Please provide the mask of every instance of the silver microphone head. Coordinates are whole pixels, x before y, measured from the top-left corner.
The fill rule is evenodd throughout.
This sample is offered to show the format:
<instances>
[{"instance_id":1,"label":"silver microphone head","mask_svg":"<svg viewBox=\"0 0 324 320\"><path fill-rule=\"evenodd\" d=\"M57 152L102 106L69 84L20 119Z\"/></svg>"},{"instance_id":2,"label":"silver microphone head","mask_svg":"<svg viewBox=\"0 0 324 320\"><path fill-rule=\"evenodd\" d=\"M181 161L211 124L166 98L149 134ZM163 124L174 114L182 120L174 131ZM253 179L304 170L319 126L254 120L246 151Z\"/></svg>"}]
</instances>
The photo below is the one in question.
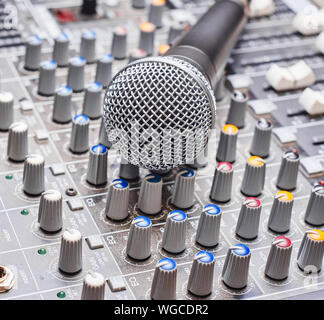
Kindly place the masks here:
<instances>
[{"instance_id":1,"label":"silver microphone head","mask_svg":"<svg viewBox=\"0 0 324 320\"><path fill-rule=\"evenodd\" d=\"M113 78L107 89L104 101L104 120L108 137L119 151L122 157L132 164L152 170L168 170L183 164L191 163L203 151L207 144L210 129L214 127L216 107L216 103L212 88L206 77L193 65L183 60L169 56L164 57L154 57L137 60L124 68Z\"/></svg>"}]
</instances>

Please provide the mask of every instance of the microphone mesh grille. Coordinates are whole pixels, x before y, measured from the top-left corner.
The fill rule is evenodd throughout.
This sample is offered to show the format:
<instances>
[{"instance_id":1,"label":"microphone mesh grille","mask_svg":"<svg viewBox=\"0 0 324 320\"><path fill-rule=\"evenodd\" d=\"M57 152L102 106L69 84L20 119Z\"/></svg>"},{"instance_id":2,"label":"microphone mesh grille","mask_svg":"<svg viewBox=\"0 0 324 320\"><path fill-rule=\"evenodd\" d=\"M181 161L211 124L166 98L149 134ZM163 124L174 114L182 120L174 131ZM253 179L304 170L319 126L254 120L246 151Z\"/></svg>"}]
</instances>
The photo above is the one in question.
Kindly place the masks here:
<instances>
[{"instance_id":1,"label":"microphone mesh grille","mask_svg":"<svg viewBox=\"0 0 324 320\"><path fill-rule=\"evenodd\" d=\"M182 60L168 57L137 60L120 71L113 79L108 87L104 101L104 118L109 140L115 145L125 159L132 164L153 170L167 170L192 161L203 151L208 141L209 130L213 125L213 120L216 105L210 84L200 71L190 64Z\"/></svg>"}]
</instances>

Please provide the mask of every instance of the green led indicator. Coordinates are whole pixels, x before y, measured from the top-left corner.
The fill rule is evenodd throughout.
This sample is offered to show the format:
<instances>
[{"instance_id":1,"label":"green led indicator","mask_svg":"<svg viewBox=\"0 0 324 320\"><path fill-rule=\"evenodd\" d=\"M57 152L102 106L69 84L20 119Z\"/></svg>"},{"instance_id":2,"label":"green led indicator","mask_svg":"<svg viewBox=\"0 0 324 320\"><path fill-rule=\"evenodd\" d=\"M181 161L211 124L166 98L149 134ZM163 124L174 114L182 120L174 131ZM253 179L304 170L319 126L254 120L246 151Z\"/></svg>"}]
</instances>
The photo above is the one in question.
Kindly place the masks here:
<instances>
[{"instance_id":1,"label":"green led indicator","mask_svg":"<svg viewBox=\"0 0 324 320\"><path fill-rule=\"evenodd\" d=\"M61 291L57 293L57 297L62 299L63 298L67 297L66 296L66 293L63 291Z\"/></svg>"},{"instance_id":2,"label":"green led indicator","mask_svg":"<svg viewBox=\"0 0 324 320\"><path fill-rule=\"evenodd\" d=\"M28 215L29 213L30 212L26 209L23 209L21 212L22 215Z\"/></svg>"},{"instance_id":3,"label":"green led indicator","mask_svg":"<svg viewBox=\"0 0 324 320\"><path fill-rule=\"evenodd\" d=\"M5 176L5 179L10 180L14 179L13 178L13 175L11 174L9 174Z\"/></svg>"},{"instance_id":4,"label":"green led indicator","mask_svg":"<svg viewBox=\"0 0 324 320\"><path fill-rule=\"evenodd\" d=\"M44 248L42 248L38 250L38 254L43 255L47 254L46 253L46 249Z\"/></svg>"}]
</instances>

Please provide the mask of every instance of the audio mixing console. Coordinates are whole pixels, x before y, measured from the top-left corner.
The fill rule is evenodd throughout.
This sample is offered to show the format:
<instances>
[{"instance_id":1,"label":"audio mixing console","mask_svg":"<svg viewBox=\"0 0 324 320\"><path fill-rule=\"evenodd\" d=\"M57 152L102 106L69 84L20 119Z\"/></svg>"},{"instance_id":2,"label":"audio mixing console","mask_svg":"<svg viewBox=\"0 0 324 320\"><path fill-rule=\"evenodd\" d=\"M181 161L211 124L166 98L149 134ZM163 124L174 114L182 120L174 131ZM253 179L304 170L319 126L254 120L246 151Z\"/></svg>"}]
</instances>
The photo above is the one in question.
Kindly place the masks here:
<instances>
[{"instance_id":1,"label":"audio mixing console","mask_svg":"<svg viewBox=\"0 0 324 320\"><path fill-rule=\"evenodd\" d=\"M0 299L29 300L65 300L96 299L117 300L155 299L215 300L226 299L324 299L324 274L321 270L324 248L324 170L324 38L320 33L324 19L320 1L293 0L251 1L250 18L229 59L224 78L215 90L217 100L216 129L212 131L207 149L194 164L164 172L151 172L124 162L108 140L102 120L104 92L112 77L130 61L151 55L163 55L176 38L189 29L213 4L214 0L152 0L110 0L94 1L62 0L1 0L0 6Z\"/></svg>"}]
</instances>

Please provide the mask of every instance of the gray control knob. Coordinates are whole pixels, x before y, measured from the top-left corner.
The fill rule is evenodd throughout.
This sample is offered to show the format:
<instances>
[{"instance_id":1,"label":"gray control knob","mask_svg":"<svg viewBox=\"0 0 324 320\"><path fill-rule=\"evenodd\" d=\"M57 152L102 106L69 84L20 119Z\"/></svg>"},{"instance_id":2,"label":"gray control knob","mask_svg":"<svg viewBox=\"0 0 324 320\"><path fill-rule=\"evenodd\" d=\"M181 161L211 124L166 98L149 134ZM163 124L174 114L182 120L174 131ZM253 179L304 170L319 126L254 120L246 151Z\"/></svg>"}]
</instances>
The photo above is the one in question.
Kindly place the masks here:
<instances>
[{"instance_id":1,"label":"gray control knob","mask_svg":"<svg viewBox=\"0 0 324 320\"><path fill-rule=\"evenodd\" d=\"M72 153L79 154L87 152L89 148L89 119L86 115L80 114L81 115L77 115L73 118L72 125L71 136L70 140L70 144L69 148Z\"/></svg>"},{"instance_id":2,"label":"gray control knob","mask_svg":"<svg viewBox=\"0 0 324 320\"><path fill-rule=\"evenodd\" d=\"M235 232L236 232L236 235L243 239L251 240L255 239L258 235L259 225L261 213L262 206L261 201L256 198L252 197L245 199L242 205L238 219Z\"/></svg>"},{"instance_id":3,"label":"gray control knob","mask_svg":"<svg viewBox=\"0 0 324 320\"><path fill-rule=\"evenodd\" d=\"M93 63L95 62L96 58L96 35L95 31L91 30L86 30L88 31L83 32L81 36L80 51L80 56L84 57L86 61L88 64Z\"/></svg>"},{"instance_id":4,"label":"gray control knob","mask_svg":"<svg viewBox=\"0 0 324 320\"><path fill-rule=\"evenodd\" d=\"M227 162L219 162L215 170L213 181L210 194L210 198L215 201L218 202L224 203L230 201L231 197L232 190L233 174L233 168L231 164Z\"/></svg>"},{"instance_id":5,"label":"gray control knob","mask_svg":"<svg viewBox=\"0 0 324 320\"><path fill-rule=\"evenodd\" d=\"M133 62L140 59L145 58L148 56L147 52L145 50L137 48L136 48L132 50L129 58L129 63Z\"/></svg>"},{"instance_id":6,"label":"gray control knob","mask_svg":"<svg viewBox=\"0 0 324 320\"><path fill-rule=\"evenodd\" d=\"M174 22L170 27L168 34L168 41L166 41L170 44L172 43L179 37L184 33L186 26L183 22Z\"/></svg>"},{"instance_id":7,"label":"gray control knob","mask_svg":"<svg viewBox=\"0 0 324 320\"><path fill-rule=\"evenodd\" d=\"M53 60L46 60L41 63L39 70L38 91L37 91L39 95L46 96L50 96L54 95L56 87L56 68L57 66L55 61Z\"/></svg>"},{"instance_id":8,"label":"gray control knob","mask_svg":"<svg viewBox=\"0 0 324 320\"><path fill-rule=\"evenodd\" d=\"M30 71L34 71L38 70L40 64L41 58L41 51L42 41L39 36L35 35L27 39L25 55L24 67L25 69Z\"/></svg>"},{"instance_id":9,"label":"gray control knob","mask_svg":"<svg viewBox=\"0 0 324 320\"><path fill-rule=\"evenodd\" d=\"M277 179L277 187L280 189L290 191L295 189L297 185L297 183L298 171L300 162L300 158L299 154L297 150L292 150L284 153L282 159L280 168Z\"/></svg>"},{"instance_id":10,"label":"gray control knob","mask_svg":"<svg viewBox=\"0 0 324 320\"><path fill-rule=\"evenodd\" d=\"M162 204L162 180L161 176L154 174L149 174L143 179L140 190L138 201L138 208L144 213L150 215L158 214L161 210Z\"/></svg>"},{"instance_id":11,"label":"gray control knob","mask_svg":"<svg viewBox=\"0 0 324 320\"><path fill-rule=\"evenodd\" d=\"M222 272L222 279L225 285L231 288L236 289L242 289L246 286L248 281L249 265L251 256L250 249L246 246L242 244L238 244L228 249L226 257Z\"/></svg>"},{"instance_id":12,"label":"gray control knob","mask_svg":"<svg viewBox=\"0 0 324 320\"><path fill-rule=\"evenodd\" d=\"M103 275L99 273L91 271L89 271L87 275L85 277L83 281L83 284L81 296L81 300L104 300L105 292L105 279Z\"/></svg>"},{"instance_id":13,"label":"gray control knob","mask_svg":"<svg viewBox=\"0 0 324 320\"><path fill-rule=\"evenodd\" d=\"M127 30L125 27L121 26L117 26L113 31L113 38L112 43L111 52L115 59L120 60L125 59L127 55Z\"/></svg>"},{"instance_id":14,"label":"gray control knob","mask_svg":"<svg viewBox=\"0 0 324 320\"><path fill-rule=\"evenodd\" d=\"M13 95L9 92L0 92L0 131L7 131L14 120L14 99Z\"/></svg>"},{"instance_id":15,"label":"gray control knob","mask_svg":"<svg viewBox=\"0 0 324 320\"><path fill-rule=\"evenodd\" d=\"M139 217L134 218L131 225L129 232L126 250L127 255L132 258L136 260L145 260L151 256L151 240L152 224L150 220L146 217L142 216L137 216Z\"/></svg>"},{"instance_id":16,"label":"gray control knob","mask_svg":"<svg viewBox=\"0 0 324 320\"><path fill-rule=\"evenodd\" d=\"M86 178L87 182L95 186L101 186L106 184L107 182L107 170L108 172L107 164L107 160L108 152L106 147L102 145L98 144L91 147L89 154L89 158L87 172L87 176Z\"/></svg>"},{"instance_id":17,"label":"gray control knob","mask_svg":"<svg viewBox=\"0 0 324 320\"><path fill-rule=\"evenodd\" d=\"M163 0L153 0L151 4L150 4L148 16L148 21L155 25L157 28L161 28L163 25L162 16L163 18L163 13L165 6L165 1Z\"/></svg>"},{"instance_id":18,"label":"gray control knob","mask_svg":"<svg viewBox=\"0 0 324 320\"><path fill-rule=\"evenodd\" d=\"M114 57L110 54L106 54L97 61L96 69L95 82L99 83L105 88L107 87L110 82L112 78L112 66L114 59Z\"/></svg>"},{"instance_id":19,"label":"gray control knob","mask_svg":"<svg viewBox=\"0 0 324 320\"><path fill-rule=\"evenodd\" d=\"M187 286L187 290L191 293L197 296L207 296L211 293L213 289L213 285L214 269L215 261L214 257L212 253L207 251L199 251L195 256L192 265Z\"/></svg>"},{"instance_id":20,"label":"gray control knob","mask_svg":"<svg viewBox=\"0 0 324 320\"><path fill-rule=\"evenodd\" d=\"M27 156L24 162L23 177L23 191L28 195L35 196L39 195L45 191L45 161L42 155L36 154L32 154Z\"/></svg>"},{"instance_id":21,"label":"gray control knob","mask_svg":"<svg viewBox=\"0 0 324 320\"><path fill-rule=\"evenodd\" d=\"M241 189L242 193L247 196L251 196L255 197L260 195L264 188L265 179L266 165L263 159L257 156L253 156L248 159L246 166L243 179Z\"/></svg>"},{"instance_id":22,"label":"gray control knob","mask_svg":"<svg viewBox=\"0 0 324 320\"><path fill-rule=\"evenodd\" d=\"M265 270L265 275L270 278L276 280L283 280L287 278L289 273L289 269L292 251L293 246L290 239L286 237L282 236L277 236L273 240L267 260Z\"/></svg>"},{"instance_id":23,"label":"gray control knob","mask_svg":"<svg viewBox=\"0 0 324 320\"><path fill-rule=\"evenodd\" d=\"M217 152L216 159L217 161L222 162L227 162L231 163L235 162L236 158L237 140L238 133L238 129L236 126L229 124L225 124L227 125L224 125L221 131L220 139Z\"/></svg>"},{"instance_id":24,"label":"gray control knob","mask_svg":"<svg viewBox=\"0 0 324 320\"><path fill-rule=\"evenodd\" d=\"M300 269L304 271L305 273L309 273L320 272L322 265L324 249L324 232L318 229L314 229L306 232L304 236L298 252L297 259L297 263Z\"/></svg>"},{"instance_id":25,"label":"gray control knob","mask_svg":"<svg viewBox=\"0 0 324 320\"><path fill-rule=\"evenodd\" d=\"M62 205L62 196L60 192L56 190L49 190L43 193L42 193L39 206L38 215L38 221L41 229L47 232L57 232L61 230L63 226Z\"/></svg>"},{"instance_id":26,"label":"gray control knob","mask_svg":"<svg viewBox=\"0 0 324 320\"><path fill-rule=\"evenodd\" d=\"M86 115L92 120L100 118L102 115L102 101L101 96L102 90L102 86L101 84L97 82L93 82L88 85L86 89L84 98L83 105L82 113Z\"/></svg>"},{"instance_id":27,"label":"gray control knob","mask_svg":"<svg viewBox=\"0 0 324 320\"><path fill-rule=\"evenodd\" d=\"M292 209L294 201L292 194L286 191L278 191L275 197L271 210L268 222L268 228L274 232L281 233L288 232L290 228L291 219L292 213Z\"/></svg>"},{"instance_id":28,"label":"gray control knob","mask_svg":"<svg viewBox=\"0 0 324 320\"><path fill-rule=\"evenodd\" d=\"M135 180L139 178L139 167L135 165L129 163L124 159L122 158L120 163L119 176L121 178L127 180Z\"/></svg>"},{"instance_id":29,"label":"gray control knob","mask_svg":"<svg viewBox=\"0 0 324 320\"><path fill-rule=\"evenodd\" d=\"M263 118L262 118L257 121L254 132L254 134L250 151L251 154L265 158L269 156L270 149L271 137L273 127L272 122Z\"/></svg>"},{"instance_id":30,"label":"gray control knob","mask_svg":"<svg viewBox=\"0 0 324 320\"><path fill-rule=\"evenodd\" d=\"M59 270L69 274L73 274L81 271L83 262L82 261L82 236L79 230L73 229L68 229L62 234L59 258L58 266Z\"/></svg>"},{"instance_id":31,"label":"gray control knob","mask_svg":"<svg viewBox=\"0 0 324 320\"><path fill-rule=\"evenodd\" d=\"M241 91L235 91L232 95L231 100L230 107L226 123L234 125L240 129L244 127L245 125L245 117L247 106L248 98L245 94L240 92Z\"/></svg>"},{"instance_id":32,"label":"gray control knob","mask_svg":"<svg viewBox=\"0 0 324 320\"><path fill-rule=\"evenodd\" d=\"M129 213L128 209L129 201L129 186L128 182L122 179L114 179L110 185L108 190L106 202L105 213L108 219L119 221L124 220L128 217Z\"/></svg>"},{"instance_id":33,"label":"gray control knob","mask_svg":"<svg viewBox=\"0 0 324 320\"><path fill-rule=\"evenodd\" d=\"M187 209L193 206L194 202L194 197L195 177L196 175L194 170L184 168L179 170L176 176L175 181L172 198L171 199L171 203L175 206L180 209Z\"/></svg>"},{"instance_id":34,"label":"gray control knob","mask_svg":"<svg viewBox=\"0 0 324 320\"><path fill-rule=\"evenodd\" d=\"M146 4L146 0L132 0L132 6L137 9L141 9L145 8Z\"/></svg>"},{"instance_id":35,"label":"gray control knob","mask_svg":"<svg viewBox=\"0 0 324 320\"><path fill-rule=\"evenodd\" d=\"M162 243L162 248L168 252L175 254L181 253L185 250L186 246L185 242L186 242L187 219L187 215L182 211L178 210L174 210L168 214L163 234Z\"/></svg>"},{"instance_id":36,"label":"gray control knob","mask_svg":"<svg viewBox=\"0 0 324 320\"><path fill-rule=\"evenodd\" d=\"M84 90L84 70L85 64L86 62L84 58L80 56L76 56L72 58L71 57L69 64L67 81L67 85L74 91L72 92L80 92Z\"/></svg>"},{"instance_id":37,"label":"gray control knob","mask_svg":"<svg viewBox=\"0 0 324 320\"><path fill-rule=\"evenodd\" d=\"M54 45L52 59L56 62L58 67L65 67L68 65L69 61L69 50L70 40L68 36L63 32L54 40Z\"/></svg>"},{"instance_id":38,"label":"gray control knob","mask_svg":"<svg viewBox=\"0 0 324 320\"><path fill-rule=\"evenodd\" d=\"M112 144L108 139L108 137L105 126L103 119L101 121L99 132L99 140L98 142L103 145L107 147L108 149L111 148Z\"/></svg>"},{"instance_id":39,"label":"gray control knob","mask_svg":"<svg viewBox=\"0 0 324 320\"><path fill-rule=\"evenodd\" d=\"M320 183L314 186L312 190L306 211L305 218L305 222L312 225L316 226L320 226L324 224L324 183L320 181Z\"/></svg>"},{"instance_id":40,"label":"gray control knob","mask_svg":"<svg viewBox=\"0 0 324 320\"><path fill-rule=\"evenodd\" d=\"M154 45L155 29L156 29L155 25L149 22L145 22L140 24L140 31L139 48L144 50L147 52L148 56L152 56L154 49Z\"/></svg>"},{"instance_id":41,"label":"gray control knob","mask_svg":"<svg viewBox=\"0 0 324 320\"><path fill-rule=\"evenodd\" d=\"M56 91L54 99L53 110L52 120L57 123L61 124L65 124L71 122L72 118L72 106L71 102L72 96L72 89L68 86L62 86Z\"/></svg>"},{"instance_id":42,"label":"gray control knob","mask_svg":"<svg viewBox=\"0 0 324 320\"><path fill-rule=\"evenodd\" d=\"M21 162L25 160L25 158L28 153L28 128L25 122L16 122L14 124L13 122L9 128L9 131L7 147L7 155L9 160L17 162Z\"/></svg>"},{"instance_id":43,"label":"gray control knob","mask_svg":"<svg viewBox=\"0 0 324 320\"><path fill-rule=\"evenodd\" d=\"M177 270L177 266L175 261L169 258L163 258L158 261L156 266L153 278L151 289L151 300L176 300L176 292Z\"/></svg>"},{"instance_id":44,"label":"gray control knob","mask_svg":"<svg viewBox=\"0 0 324 320\"><path fill-rule=\"evenodd\" d=\"M220 208L213 204L209 204L204 206L200 216L195 240L199 244L206 247L213 247L217 246L219 242L220 230L220 226L222 213Z\"/></svg>"}]
</instances>

